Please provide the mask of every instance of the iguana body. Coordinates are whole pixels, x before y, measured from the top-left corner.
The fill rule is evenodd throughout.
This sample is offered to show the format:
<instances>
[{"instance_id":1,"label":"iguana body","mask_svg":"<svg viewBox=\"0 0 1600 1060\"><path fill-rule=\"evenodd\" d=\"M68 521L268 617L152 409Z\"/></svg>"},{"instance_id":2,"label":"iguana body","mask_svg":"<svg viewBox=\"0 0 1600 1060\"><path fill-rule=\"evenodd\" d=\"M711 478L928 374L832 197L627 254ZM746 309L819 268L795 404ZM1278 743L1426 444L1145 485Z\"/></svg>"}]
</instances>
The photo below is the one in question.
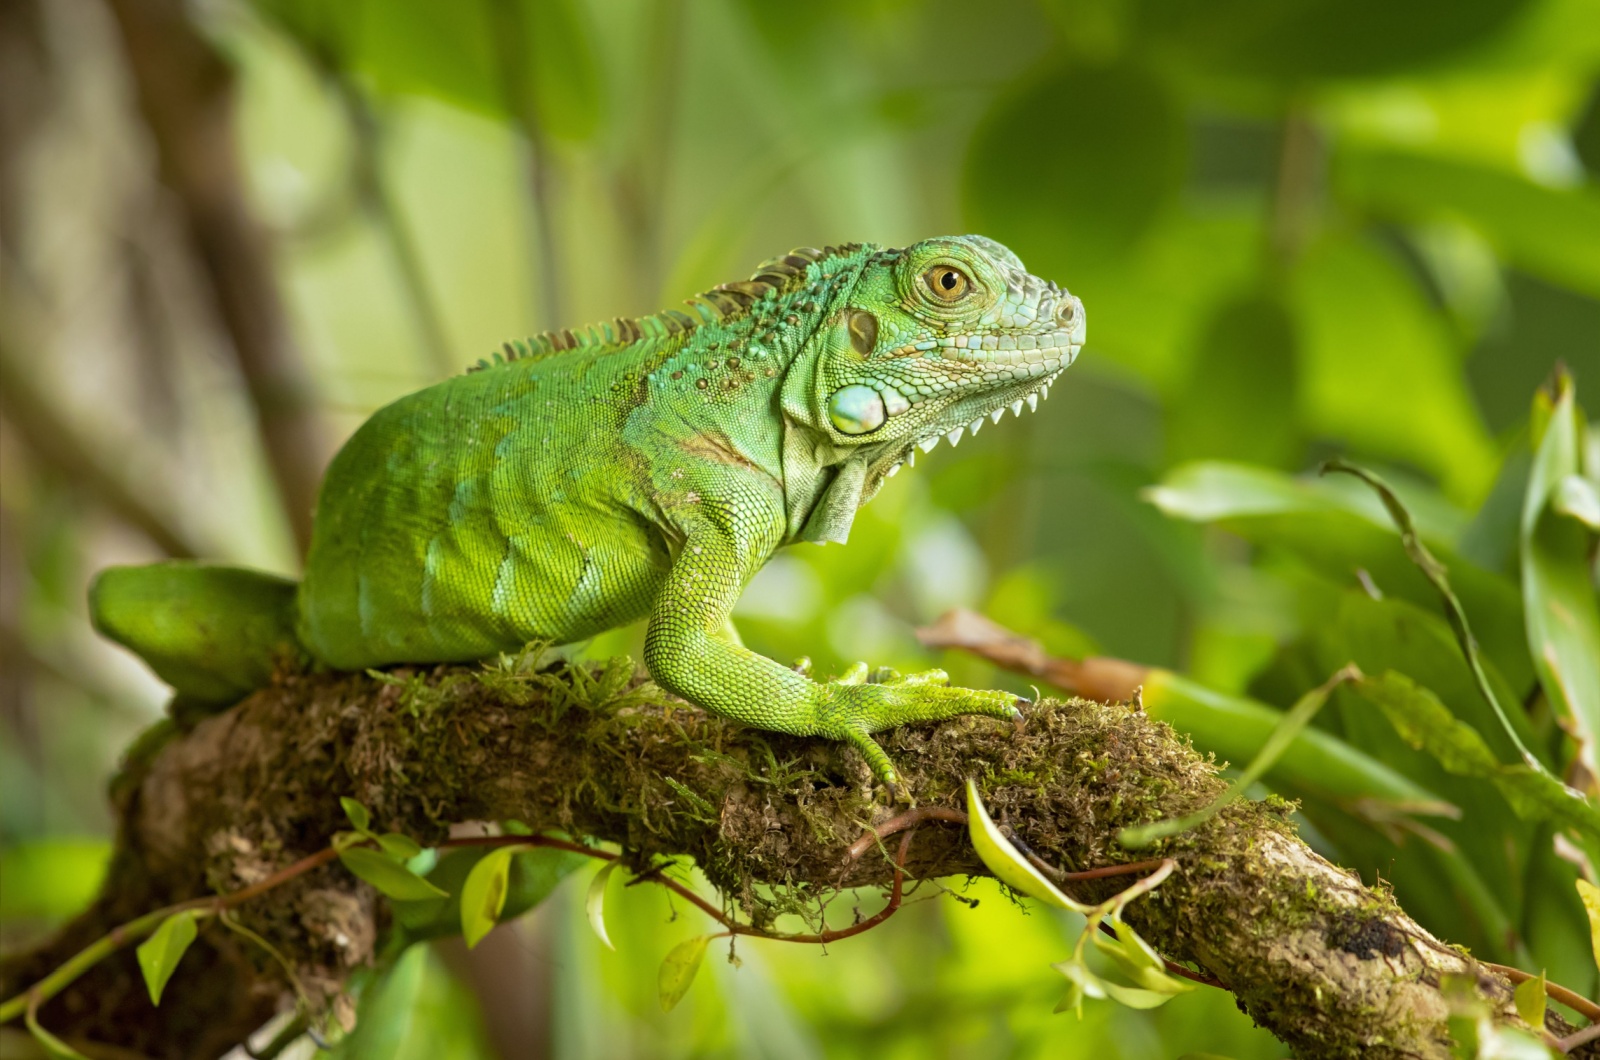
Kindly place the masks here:
<instances>
[{"instance_id":1,"label":"iguana body","mask_svg":"<svg viewBox=\"0 0 1600 1060\"><path fill-rule=\"evenodd\" d=\"M851 740L886 782L895 772L869 734L900 723L974 713L1015 717L1012 696L943 686L939 673L866 684L863 669L823 684L741 647L727 619L742 589L777 548L800 541L844 541L855 512L915 452L1038 398L1083 342L1084 315L1076 298L1027 274L1010 251L982 237L959 237L892 251L865 245L800 251L762 265L752 281L722 286L680 311L507 346L508 358L398 400L369 419L335 457L321 491L305 578L299 585L247 572L170 564L107 571L94 588L95 621L104 632L140 653L183 694L224 703L261 682L274 644L292 643L321 663L337 669L478 659L540 639L564 644L649 616L644 662L660 685L703 707L761 728Z\"/></svg>"}]
</instances>

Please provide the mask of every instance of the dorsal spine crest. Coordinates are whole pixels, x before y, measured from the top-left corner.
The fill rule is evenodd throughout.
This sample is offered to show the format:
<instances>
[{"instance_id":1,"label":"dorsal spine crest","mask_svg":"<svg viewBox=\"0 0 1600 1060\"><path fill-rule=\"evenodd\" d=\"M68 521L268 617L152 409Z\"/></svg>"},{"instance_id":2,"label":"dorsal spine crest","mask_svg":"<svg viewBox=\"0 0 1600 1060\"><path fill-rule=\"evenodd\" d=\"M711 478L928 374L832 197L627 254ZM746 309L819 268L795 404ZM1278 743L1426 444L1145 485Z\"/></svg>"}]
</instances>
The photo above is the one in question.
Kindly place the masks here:
<instances>
[{"instance_id":1,"label":"dorsal spine crest","mask_svg":"<svg viewBox=\"0 0 1600 1060\"><path fill-rule=\"evenodd\" d=\"M703 325L729 323L744 317L755 304L802 290L807 285L811 267L833 258L846 256L862 248L859 242L821 248L803 247L762 263L748 280L721 284L684 302L693 312L671 309L636 318L619 318L574 330L546 331L529 339L508 341L489 358L481 359L467 370L473 372L517 361L536 359L577 348L629 345L645 339L662 339L694 331Z\"/></svg>"}]
</instances>

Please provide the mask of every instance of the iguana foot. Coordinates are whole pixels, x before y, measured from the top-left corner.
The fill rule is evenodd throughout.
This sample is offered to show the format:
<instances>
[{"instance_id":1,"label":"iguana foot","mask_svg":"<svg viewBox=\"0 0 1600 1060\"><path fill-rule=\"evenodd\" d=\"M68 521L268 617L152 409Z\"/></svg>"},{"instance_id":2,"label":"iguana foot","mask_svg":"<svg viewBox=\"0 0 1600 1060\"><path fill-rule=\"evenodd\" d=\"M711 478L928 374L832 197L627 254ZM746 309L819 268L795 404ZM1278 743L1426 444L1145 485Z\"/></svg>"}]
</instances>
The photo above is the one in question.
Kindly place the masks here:
<instances>
[{"instance_id":1,"label":"iguana foot","mask_svg":"<svg viewBox=\"0 0 1600 1060\"><path fill-rule=\"evenodd\" d=\"M979 714L1021 723L1020 705L1029 701L1004 692L950 687L944 670L932 670L903 676L888 668L869 669L865 663L857 663L837 679L823 684L820 735L849 742L861 752L876 778L890 788L892 799L899 794L900 776L872 734L907 723L945 720L962 715Z\"/></svg>"}]
</instances>

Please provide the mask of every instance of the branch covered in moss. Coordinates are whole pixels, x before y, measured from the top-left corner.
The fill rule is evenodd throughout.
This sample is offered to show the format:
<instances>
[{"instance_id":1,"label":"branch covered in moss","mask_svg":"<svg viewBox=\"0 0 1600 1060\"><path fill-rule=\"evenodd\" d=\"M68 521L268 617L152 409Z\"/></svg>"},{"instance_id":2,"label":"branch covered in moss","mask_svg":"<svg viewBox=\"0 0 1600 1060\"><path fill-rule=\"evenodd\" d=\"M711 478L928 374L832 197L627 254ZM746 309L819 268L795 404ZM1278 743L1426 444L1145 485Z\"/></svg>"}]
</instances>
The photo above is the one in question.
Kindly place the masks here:
<instances>
[{"instance_id":1,"label":"branch covered in moss","mask_svg":"<svg viewBox=\"0 0 1600 1060\"><path fill-rule=\"evenodd\" d=\"M849 854L865 823L891 818L859 756L841 744L750 730L675 701L619 664L597 670L440 669L387 676L288 676L229 711L140 751L114 787L122 828L108 886L92 908L44 947L0 964L0 992L15 995L116 925L170 903L248 886L322 848L345 824L338 797L349 794L371 808L374 826L438 843L460 822L511 820L619 845L639 869L667 857L691 855L741 915L761 926L783 912L805 912L838 887L887 886L894 871L888 858ZM1128 922L1169 957L1191 963L1235 993L1244 1009L1304 1057L1449 1056L1444 978L1470 976L1501 1020L1516 1021L1509 981L1423 931L1391 898L1317 856L1296 837L1284 802L1241 802L1157 848L1179 868L1156 892L1129 907ZM1214 768L1168 728L1128 706L1048 701L1031 710L1024 732L983 718L902 729L883 739L922 807L959 807L965 777L978 777L989 807L1039 859L1070 873L1149 858L1116 845L1118 829L1195 810L1226 787ZM40 1022L64 1034L161 1057L214 1057L257 1028L291 997L282 969L234 933L204 932L167 987L165 1005L151 1008L131 953L106 961L40 1010ZM335 862L236 908L237 920L276 946L314 997L337 1010L347 976L375 960L388 920L384 901ZM985 872L958 825L925 822L906 868L916 877ZM1073 883L1074 892L1092 901L1117 888L1115 879Z\"/></svg>"}]
</instances>

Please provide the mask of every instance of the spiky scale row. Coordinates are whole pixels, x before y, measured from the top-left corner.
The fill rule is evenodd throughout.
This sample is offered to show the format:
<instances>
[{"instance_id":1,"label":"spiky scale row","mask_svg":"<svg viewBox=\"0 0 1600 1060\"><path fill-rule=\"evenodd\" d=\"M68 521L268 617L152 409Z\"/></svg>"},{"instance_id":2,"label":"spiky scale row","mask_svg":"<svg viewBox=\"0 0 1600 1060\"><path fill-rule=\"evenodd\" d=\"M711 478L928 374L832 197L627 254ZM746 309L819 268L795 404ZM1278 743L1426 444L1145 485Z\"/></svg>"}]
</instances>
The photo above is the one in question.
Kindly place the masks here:
<instances>
[{"instance_id":1,"label":"spiky scale row","mask_svg":"<svg viewBox=\"0 0 1600 1060\"><path fill-rule=\"evenodd\" d=\"M728 323L743 317L755 304L803 288L809 268L819 261L859 251L860 243L849 243L821 248L801 247L759 264L749 280L728 282L684 301L696 313L692 315L674 308L635 318L619 318L575 330L546 331L527 340L507 342L489 358L481 359L467 369L471 373L514 361L551 355L576 348L633 344L647 338L660 339L689 333L704 324Z\"/></svg>"}]
</instances>

